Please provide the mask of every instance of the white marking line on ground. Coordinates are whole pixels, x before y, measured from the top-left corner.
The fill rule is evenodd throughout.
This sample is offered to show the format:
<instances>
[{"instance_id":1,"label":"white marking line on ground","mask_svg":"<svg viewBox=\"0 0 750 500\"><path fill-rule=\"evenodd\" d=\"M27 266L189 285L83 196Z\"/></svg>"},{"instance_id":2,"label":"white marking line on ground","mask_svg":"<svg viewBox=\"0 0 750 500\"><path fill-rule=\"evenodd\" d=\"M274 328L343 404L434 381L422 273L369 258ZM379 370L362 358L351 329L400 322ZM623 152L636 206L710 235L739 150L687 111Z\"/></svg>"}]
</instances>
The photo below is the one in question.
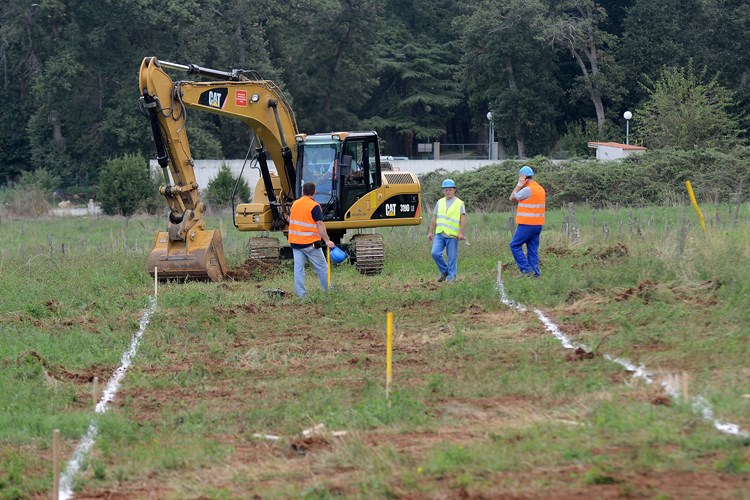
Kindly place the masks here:
<instances>
[{"instance_id":1,"label":"white marking line on ground","mask_svg":"<svg viewBox=\"0 0 750 500\"><path fill-rule=\"evenodd\" d=\"M133 336L129 349L123 353L121 360L121 366L115 371L95 409L95 413L102 414L106 412L110 403L114 398L121 382L137 351L138 346L148 324L151 316L156 311L156 300L155 296L150 296L150 304L140 319L139 329ZM78 445L71 460L67 463L65 472L61 478L59 499L67 500L73 497L73 480L94 443L98 433L98 427L94 416L85 435Z\"/></svg>"},{"instance_id":2,"label":"white marking line on ground","mask_svg":"<svg viewBox=\"0 0 750 500\"><path fill-rule=\"evenodd\" d=\"M691 399L691 406L706 420L711 422L717 430L721 432L746 438L750 437L750 432L742 430L737 424L723 422L715 418L713 409L703 396L699 395ZM590 348L584 344L574 343L539 309L534 309L533 311L551 334L560 341L565 349L576 349L580 348L587 352L591 352ZM637 366L625 359L614 357L606 353L601 355L606 359L620 365L628 371L633 373L633 376L644 380L648 384L654 383L654 375L641 364ZM500 264L498 264L496 287L500 295L501 302L510 307L523 312L527 311L526 307L510 299L507 294L501 279ZM660 384L670 396L675 399L680 398L680 383L674 376L671 380L667 379L660 381Z\"/></svg>"}]
</instances>

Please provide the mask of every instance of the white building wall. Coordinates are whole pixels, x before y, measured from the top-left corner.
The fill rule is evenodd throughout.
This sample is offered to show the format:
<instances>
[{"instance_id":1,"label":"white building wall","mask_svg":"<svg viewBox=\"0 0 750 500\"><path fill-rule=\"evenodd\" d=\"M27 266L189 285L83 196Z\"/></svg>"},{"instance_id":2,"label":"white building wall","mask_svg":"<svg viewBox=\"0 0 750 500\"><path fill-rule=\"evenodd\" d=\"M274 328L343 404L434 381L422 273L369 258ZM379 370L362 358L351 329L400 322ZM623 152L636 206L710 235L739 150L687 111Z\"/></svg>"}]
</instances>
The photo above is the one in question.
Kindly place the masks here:
<instances>
[{"instance_id":1,"label":"white building wall","mask_svg":"<svg viewBox=\"0 0 750 500\"><path fill-rule=\"evenodd\" d=\"M411 172L419 175L441 169L451 172L456 171L463 172L476 169L483 166L501 162L497 160L388 160L394 169L407 172ZM243 166L244 160L195 160L194 173L197 182L201 190L206 188L210 180L216 177L222 165L226 163L235 178L239 176ZM260 172L258 168L249 168L250 162L249 160L242 175L252 192L260 178ZM150 160L151 171L158 179L162 179L161 171L156 160ZM270 159L268 163L271 171L276 171L274 163Z\"/></svg>"}]
</instances>

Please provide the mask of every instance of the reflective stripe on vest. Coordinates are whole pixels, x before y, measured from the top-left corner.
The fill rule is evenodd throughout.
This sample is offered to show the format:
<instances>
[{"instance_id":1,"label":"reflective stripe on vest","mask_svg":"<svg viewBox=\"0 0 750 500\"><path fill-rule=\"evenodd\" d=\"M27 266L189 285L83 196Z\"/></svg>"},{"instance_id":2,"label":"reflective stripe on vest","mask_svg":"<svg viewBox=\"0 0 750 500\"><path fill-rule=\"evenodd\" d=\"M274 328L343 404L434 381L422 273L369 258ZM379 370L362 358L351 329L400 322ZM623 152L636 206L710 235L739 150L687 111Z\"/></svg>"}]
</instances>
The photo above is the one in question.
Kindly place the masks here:
<instances>
[{"instance_id":1,"label":"reflective stripe on vest","mask_svg":"<svg viewBox=\"0 0 750 500\"><path fill-rule=\"evenodd\" d=\"M304 196L293 203L290 215L288 238L289 242L293 244L309 244L317 242L321 239L317 229L317 224L312 217L312 210L320 205L308 196Z\"/></svg>"},{"instance_id":2,"label":"reflective stripe on vest","mask_svg":"<svg viewBox=\"0 0 750 500\"><path fill-rule=\"evenodd\" d=\"M447 203L446 198L441 198L438 203L438 208L436 216L436 228L435 233L438 234L443 233L447 236L454 237L458 236L460 228L461 207L463 207L463 201L456 197L455 200L450 207L446 209Z\"/></svg>"},{"instance_id":3,"label":"reflective stripe on vest","mask_svg":"<svg viewBox=\"0 0 750 500\"><path fill-rule=\"evenodd\" d=\"M524 200L519 200L516 215L516 223L528 225L545 225L546 197L545 190L536 181L530 181L528 185L531 191L531 196Z\"/></svg>"}]
</instances>

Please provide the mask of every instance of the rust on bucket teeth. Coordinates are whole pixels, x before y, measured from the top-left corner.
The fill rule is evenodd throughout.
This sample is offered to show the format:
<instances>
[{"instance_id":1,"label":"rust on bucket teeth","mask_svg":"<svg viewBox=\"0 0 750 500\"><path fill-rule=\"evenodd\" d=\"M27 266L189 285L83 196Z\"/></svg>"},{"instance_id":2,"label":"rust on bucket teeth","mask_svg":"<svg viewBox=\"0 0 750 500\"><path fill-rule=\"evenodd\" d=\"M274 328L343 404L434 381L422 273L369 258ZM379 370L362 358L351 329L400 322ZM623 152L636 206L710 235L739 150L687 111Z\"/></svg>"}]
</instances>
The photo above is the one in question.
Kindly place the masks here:
<instances>
[{"instance_id":1,"label":"rust on bucket teeth","mask_svg":"<svg viewBox=\"0 0 750 500\"><path fill-rule=\"evenodd\" d=\"M159 280L176 280L183 281L188 279L201 280L222 281L227 275L228 267L225 259L220 230L214 230L210 231L201 230L193 232L186 241L170 241L168 233L163 231L156 234L154 245L148 260L148 270L152 277L156 271Z\"/></svg>"}]
</instances>

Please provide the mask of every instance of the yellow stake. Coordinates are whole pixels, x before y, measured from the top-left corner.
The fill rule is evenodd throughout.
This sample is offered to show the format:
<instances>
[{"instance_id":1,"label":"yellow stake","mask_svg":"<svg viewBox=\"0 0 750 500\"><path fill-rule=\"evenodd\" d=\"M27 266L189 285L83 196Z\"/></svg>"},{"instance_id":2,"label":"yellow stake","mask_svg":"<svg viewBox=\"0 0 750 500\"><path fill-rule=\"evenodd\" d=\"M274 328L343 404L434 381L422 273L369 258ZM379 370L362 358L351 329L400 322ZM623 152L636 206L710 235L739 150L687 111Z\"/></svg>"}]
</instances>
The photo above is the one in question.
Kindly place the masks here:
<instances>
[{"instance_id":1,"label":"yellow stake","mask_svg":"<svg viewBox=\"0 0 750 500\"><path fill-rule=\"evenodd\" d=\"M330 249L331 248L327 247L327 262L328 276L328 280L327 284L329 290L331 286L331 264Z\"/></svg>"},{"instance_id":2,"label":"yellow stake","mask_svg":"<svg viewBox=\"0 0 750 500\"><path fill-rule=\"evenodd\" d=\"M392 360L393 314L390 310L387 313L387 341L386 364L386 396L390 407L390 390L392 379Z\"/></svg>"},{"instance_id":3,"label":"yellow stake","mask_svg":"<svg viewBox=\"0 0 750 500\"><path fill-rule=\"evenodd\" d=\"M699 218L703 232L706 233L706 228L703 214L698 204L691 185L690 181L687 179L685 183L693 206Z\"/></svg>"}]
</instances>

